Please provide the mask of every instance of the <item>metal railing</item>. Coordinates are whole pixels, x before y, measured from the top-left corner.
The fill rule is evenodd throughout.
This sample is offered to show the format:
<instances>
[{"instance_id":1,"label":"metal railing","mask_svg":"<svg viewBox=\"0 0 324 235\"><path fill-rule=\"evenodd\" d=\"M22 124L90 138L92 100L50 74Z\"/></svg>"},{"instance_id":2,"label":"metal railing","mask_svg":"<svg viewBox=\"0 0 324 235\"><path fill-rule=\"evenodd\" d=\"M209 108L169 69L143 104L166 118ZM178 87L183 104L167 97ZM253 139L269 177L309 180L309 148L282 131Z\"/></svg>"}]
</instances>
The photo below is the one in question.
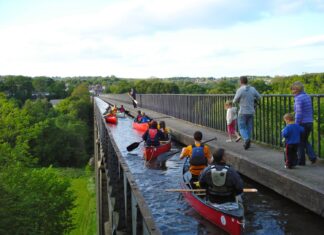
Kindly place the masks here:
<instances>
[{"instance_id":1,"label":"metal railing","mask_svg":"<svg viewBox=\"0 0 324 235\"><path fill-rule=\"evenodd\" d=\"M149 109L197 124L226 132L226 112L224 108L224 103L228 100L233 100L234 95L225 94L211 95L190 95L168 94L138 94L138 100L141 107ZM284 113L293 112L294 98L292 95L263 95L260 104L256 109L254 120L253 137L255 141L277 147L282 147L281 136L281 131L284 126L283 117ZM323 101L324 95L310 95L312 101L314 114L314 123L313 130L311 134L310 141L315 151L319 157L324 157L324 123L321 122L324 120L324 103Z\"/></svg>"}]
</instances>

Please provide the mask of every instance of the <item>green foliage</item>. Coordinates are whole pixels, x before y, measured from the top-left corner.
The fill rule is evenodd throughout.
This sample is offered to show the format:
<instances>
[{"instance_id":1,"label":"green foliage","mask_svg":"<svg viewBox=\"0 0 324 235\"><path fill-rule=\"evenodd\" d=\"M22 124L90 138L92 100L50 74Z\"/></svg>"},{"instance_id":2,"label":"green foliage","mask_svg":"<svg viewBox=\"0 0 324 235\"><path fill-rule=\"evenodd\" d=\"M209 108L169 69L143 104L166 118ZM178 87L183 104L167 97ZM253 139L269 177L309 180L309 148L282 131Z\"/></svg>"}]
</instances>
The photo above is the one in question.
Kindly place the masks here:
<instances>
[{"instance_id":1,"label":"green foliage","mask_svg":"<svg viewBox=\"0 0 324 235\"><path fill-rule=\"evenodd\" d=\"M179 88L180 92L180 93L185 94L204 94L206 92L206 88L205 88L202 86L192 82L186 82L182 83L178 83Z\"/></svg>"},{"instance_id":2,"label":"green foliage","mask_svg":"<svg viewBox=\"0 0 324 235\"><path fill-rule=\"evenodd\" d=\"M22 109L22 110L25 115L30 117L29 119L32 124L45 120L46 118L55 116L55 114L51 104L47 99L36 99L35 101L29 100L26 101Z\"/></svg>"},{"instance_id":3,"label":"green foliage","mask_svg":"<svg viewBox=\"0 0 324 235\"><path fill-rule=\"evenodd\" d=\"M31 98L33 89L31 77L19 76L4 76L2 79L3 84L2 87L3 90L0 90L0 92L6 92L9 98L14 98L18 100L22 103L26 100L30 98Z\"/></svg>"},{"instance_id":4,"label":"green foliage","mask_svg":"<svg viewBox=\"0 0 324 235\"><path fill-rule=\"evenodd\" d=\"M272 89L271 85L266 83L265 80L257 79L253 80L252 80L248 83L252 86L261 94L270 93L272 93Z\"/></svg>"},{"instance_id":5,"label":"green foliage","mask_svg":"<svg viewBox=\"0 0 324 235\"><path fill-rule=\"evenodd\" d=\"M129 91L131 87L131 84L125 80L120 80L108 87L109 91L109 93L113 93L118 94L125 93Z\"/></svg>"},{"instance_id":6,"label":"green foliage","mask_svg":"<svg viewBox=\"0 0 324 235\"><path fill-rule=\"evenodd\" d=\"M0 158L1 162L7 163L10 158L23 163L25 165L34 165L37 158L39 165L44 166L54 165L57 166L81 166L87 162L88 157L92 151L93 145L91 129L92 127L92 108L87 87L83 84L76 88L71 97L64 100L59 104L57 110L54 110L49 102L45 99L38 99L34 101L27 100L21 109L13 100L8 101L4 94L0 95L0 149L5 157Z\"/></svg>"},{"instance_id":7,"label":"green foliage","mask_svg":"<svg viewBox=\"0 0 324 235\"><path fill-rule=\"evenodd\" d=\"M226 80L225 79L215 83L215 84L212 89L208 90L208 93L211 94L234 94L236 90L236 86L237 82L236 81Z\"/></svg>"},{"instance_id":8,"label":"green foliage","mask_svg":"<svg viewBox=\"0 0 324 235\"><path fill-rule=\"evenodd\" d=\"M299 81L303 83L305 88L305 91L309 94L324 94L324 73L321 73L317 74L312 74L296 75L288 77L276 77L271 80L271 86L273 90L273 93L278 94L291 94L290 87L293 82Z\"/></svg>"},{"instance_id":9,"label":"green foliage","mask_svg":"<svg viewBox=\"0 0 324 235\"><path fill-rule=\"evenodd\" d=\"M50 78L46 77L37 77L32 80L32 84L34 88L35 91L40 92L49 92L50 88L54 83L54 80Z\"/></svg>"},{"instance_id":10,"label":"green foliage","mask_svg":"<svg viewBox=\"0 0 324 235\"><path fill-rule=\"evenodd\" d=\"M69 182L58 176L53 169L32 169L15 166L2 168L0 172L0 234L61 234L68 233L73 227L71 212L73 206L74 197L69 188L70 186Z\"/></svg>"}]
</instances>

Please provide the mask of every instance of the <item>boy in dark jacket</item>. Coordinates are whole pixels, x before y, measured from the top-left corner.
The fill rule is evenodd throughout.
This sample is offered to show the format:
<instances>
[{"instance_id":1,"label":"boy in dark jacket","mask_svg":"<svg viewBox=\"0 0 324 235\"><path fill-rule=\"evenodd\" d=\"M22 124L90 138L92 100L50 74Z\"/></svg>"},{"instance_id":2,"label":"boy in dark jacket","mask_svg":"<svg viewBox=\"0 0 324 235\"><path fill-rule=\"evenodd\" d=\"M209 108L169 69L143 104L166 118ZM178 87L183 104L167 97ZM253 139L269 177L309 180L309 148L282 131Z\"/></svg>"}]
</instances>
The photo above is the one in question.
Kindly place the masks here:
<instances>
[{"instance_id":1,"label":"boy in dark jacket","mask_svg":"<svg viewBox=\"0 0 324 235\"><path fill-rule=\"evenodd\" d=\"M297 124L295 124L293 115L289 113L286 113L283 118L286 124L286 126L282 131L282 135L285 139L285 153L284 157L285 163L285 168L290 169L297 164L297 154L298 146L300 143L300 134L304 132L304 128L301 126Z\"/></svg>"}]
</instances>

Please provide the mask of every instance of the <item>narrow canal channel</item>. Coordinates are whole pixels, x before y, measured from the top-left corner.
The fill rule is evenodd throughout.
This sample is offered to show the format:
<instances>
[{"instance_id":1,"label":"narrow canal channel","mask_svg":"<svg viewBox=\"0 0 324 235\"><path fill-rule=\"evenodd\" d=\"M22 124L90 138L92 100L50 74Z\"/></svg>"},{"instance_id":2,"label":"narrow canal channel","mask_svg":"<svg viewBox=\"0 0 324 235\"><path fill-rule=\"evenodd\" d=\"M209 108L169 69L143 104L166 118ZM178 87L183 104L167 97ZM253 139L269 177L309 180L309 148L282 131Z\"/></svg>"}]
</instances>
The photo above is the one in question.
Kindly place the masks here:
<instances>
[{"instance_id":1,"label":"narrow canal channel","mask_svg":"<svg viewBox=\"0 0 324 235\"><path fill-rule=\"evenodd\" d=\"M108 125L120 150L128 165L152 213L157 225L164 234L181 234L185 235L196 234L226 234L212 224L205 220L190 207L180 193L175 193L165 192L165 189L172 188L178 188L182 178L182 168L183 160L179 160L179 154L175 155L166 162L166 168L162 169L154 162L150 162L146 163L143 159L143 145L129 153L125 148L132 143L140 141L143 133L137 131L132 128L132 119L128 118L120 118L117 125ZM243 195L245 210L245 229L244 234L297 234L318 235L323 234L324 228L324 219L302 207L243 176L245 188L253 187L259 189L258 193L247 193ZM172 142L172 150L176 150L182 147L178 143ZM98 102L100 109L105 111L105 104Z\"/></svg>"}]
</instances>

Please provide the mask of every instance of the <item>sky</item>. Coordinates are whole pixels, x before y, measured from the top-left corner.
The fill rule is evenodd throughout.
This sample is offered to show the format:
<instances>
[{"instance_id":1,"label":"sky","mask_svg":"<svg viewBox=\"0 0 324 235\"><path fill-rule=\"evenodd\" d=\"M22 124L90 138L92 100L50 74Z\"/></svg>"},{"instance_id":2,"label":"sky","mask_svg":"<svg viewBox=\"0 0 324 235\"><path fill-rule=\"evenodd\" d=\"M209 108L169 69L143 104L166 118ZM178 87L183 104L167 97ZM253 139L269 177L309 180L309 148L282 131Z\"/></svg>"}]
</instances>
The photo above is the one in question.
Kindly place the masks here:
<instances>
[{"instance_id":1,"label":"sky","mask_svg":"<svg viewBox=\"0 0 324 235\"><path fill-rule=\"evenodd\" d=\"M53 76L112 76L134 78L160 77L161 78L182 76L197 77L226 77L246 75L269 76L324 72L324 0L184 0L34 0L0 0L0 75Z\"/></svg>"}]
</instances>

